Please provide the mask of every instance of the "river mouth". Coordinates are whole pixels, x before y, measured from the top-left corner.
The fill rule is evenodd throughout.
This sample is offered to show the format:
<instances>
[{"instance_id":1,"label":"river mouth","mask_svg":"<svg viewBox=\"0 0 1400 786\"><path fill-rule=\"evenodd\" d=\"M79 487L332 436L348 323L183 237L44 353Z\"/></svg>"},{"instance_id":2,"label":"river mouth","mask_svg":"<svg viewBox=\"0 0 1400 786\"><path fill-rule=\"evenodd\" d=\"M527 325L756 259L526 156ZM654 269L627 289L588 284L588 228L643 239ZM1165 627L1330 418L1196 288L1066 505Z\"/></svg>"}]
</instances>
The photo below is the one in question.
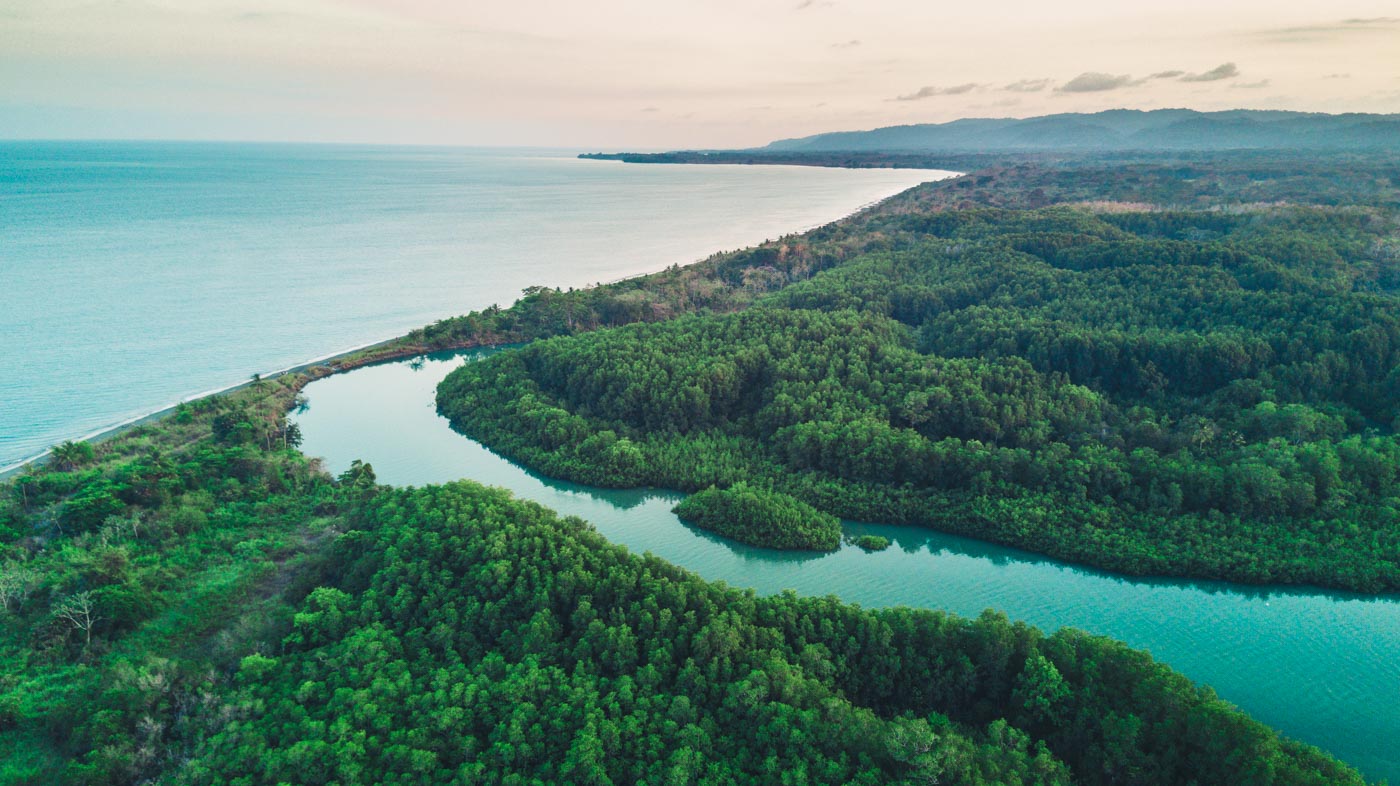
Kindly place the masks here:
<instances>
[{"instance_id":1,"label":"river mouth","mask_svg":"<svg viewBox=\"0 0 1400 786\"><path fill-rule=\"evenodd\" d=\"M878 534L893 541L889 549L871 554L849 544L830 554L785 552L737 544L684 524L669 511L682 494L652 489L600 489L549 479L505 459L451 429L435 408L435 385L454 368L495 351L482 348L368 366L311 383L304 389L307 405L291 417L302 428L304 453L323 458L329 472L340 473L356 458L372 463L381 483L420 486L465 478L511 490L516 496L589 521L605 537L638 553L649 552L708 579L770 595L787 589L806 595L833 596L868 607L907 605L975 616L989 607L1049 631L1068 626L1111 637L1145 650L1288 736L1321 747L1361 770L1370 779L1400 779L1400 596L1377 597L1302 588L1255 587L1210 581L1138 580L1063 563L1026 552L914 527L844 522L847 535Z\"/></svg>"}]
</instances>

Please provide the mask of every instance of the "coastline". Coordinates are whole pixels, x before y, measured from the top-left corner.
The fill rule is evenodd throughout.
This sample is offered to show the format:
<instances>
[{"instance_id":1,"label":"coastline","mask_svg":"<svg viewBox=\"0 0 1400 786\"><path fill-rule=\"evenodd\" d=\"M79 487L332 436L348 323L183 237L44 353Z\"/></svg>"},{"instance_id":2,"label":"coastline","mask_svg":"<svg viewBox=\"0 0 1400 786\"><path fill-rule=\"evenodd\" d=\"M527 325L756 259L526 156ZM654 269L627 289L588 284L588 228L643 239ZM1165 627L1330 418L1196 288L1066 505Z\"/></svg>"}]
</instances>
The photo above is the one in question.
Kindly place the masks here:
<instances>
[{"instance_id":1,"label":"coastline","mask_svg":"<svg viewBox=\"0 0 1400 786\"><path fill-rule=\"evenodd\" d=\"M410 337L420 326L403 334L336 351L285 367L258 374L260 379L269 380L306 372L313 374L297 387L330 374L352 370L371 363L408 357L426 352L465 349L470 349L484 344L472 344L437 346L409 343ZM158 421L174 412L182 405L239 391L252 384L251 378L240 382L195 393L147 412L78 436L69 437L60 441L88 442L99 444L146 424ZM967 172L931 168L923 170L937 175L876 200L865 203L831 220L793 229L778 237L799 235L849 220L928 183L964 176ZM42 452L0 467L0 482L25 473L28 466L42 466L51 454L52 446ZM660 273L663 268L601 282L596 286L607 286ZM703 256L681 266L686 267L705 261ZM861 169L866 167L848 167L825 165L829 168ZM797 163L775 164L769 166L805 166ZM326 367L324 372L314 373L318 367ZM448 315L440 319L449 319L460 315ZM577 158L586 159L588 154L582 154ZM764 241L756 241L753 246L761 245ZM744 165L733 162L723 162L732 165Z\"/></svg>"},{"instance_id":2,"label":"coastline","mask_svg":"<svg viewBox=\"0 0 1400 786\"><path fill-rule=\"evenodd\" d=\"M90 442L99 444L147 423L155 422L169 415L183 405L241 390L254 383L250 380L196 393L146 413L71 439L75 442ZM359 353L389 347L407 336L401 336L339 351L277 370L259 374L260 379L273 379L288 375L309 371L317 366L328 365L339 371L358 367L360 364L342 366L338 365ZM41 466L51 453L51 449L0 468L0 481L22 473L27 465ZM403 353L389 354L379 359L393 359L414 355L406 349Z\"/></svg>"}]
</instances>

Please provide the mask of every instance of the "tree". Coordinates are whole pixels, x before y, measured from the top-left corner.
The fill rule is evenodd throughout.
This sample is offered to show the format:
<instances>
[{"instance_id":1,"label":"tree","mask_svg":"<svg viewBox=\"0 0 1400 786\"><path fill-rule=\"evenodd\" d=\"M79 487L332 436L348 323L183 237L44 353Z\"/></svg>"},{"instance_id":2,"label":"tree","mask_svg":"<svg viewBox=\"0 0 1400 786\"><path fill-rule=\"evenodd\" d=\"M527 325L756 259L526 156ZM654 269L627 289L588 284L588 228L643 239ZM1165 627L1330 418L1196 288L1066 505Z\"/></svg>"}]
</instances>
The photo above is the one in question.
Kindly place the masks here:
<instances>
[{"instance_id":1,"label":"tree","mask_svg":"<svg viewBox=\"0 0 1400 786\"><path fill-rule=\"evenodd\" d=\"M940 759L940 740L938 735L932 731L927 721L922 719L896 718L890 728L886 742L888 756L909 769L905 774L905 783L938 784L943 771L943 763Z\"/></svg>"},{"instance_id":2,"label":"tree","mask_svg":"<svg viewBox=\"0 0 1400 786\"><path fill-rule=\"evenodd\" d=\"M62 471L70 471L91 462L96 454L93 447L89 442L76 442L69 440L51 448L51 454L56 466Z\"/></svg>"},{"instance_id":3,"label":"tree","mask_svg":"<svg viewBox=\"0 0 1400 786\"><path fill-rule=\"evenodd\" d=\"M251 421L251 416L244 404L228 404L222 399L218 399L223 409L211 421L212 432L216 441L229 445L245 444L252 441L256 435L255 425Z\"/></svg>"},{"instance_id":4,"label":"tree","mask_svg":"<svg viewBox=\"0 0 1400 786\"><path fill-rule=\"evenodd\" d=\"M68 596L55 607L53 612L56 616L69 622L75 629L83 631L85 635L85 648L90 645L92 628L101 620L96 614L97 605L90 591L84 591Z\"/></svg>"},{"instance_id":5,"label":"tree","mask_svg":"<svg viewBox=\"0 0 1400 786\"><path fill-rule=\"evenodd\" d=\"M1070 691L1057 667L1048 659L1038 652L1033 652L1026 660L1025 667L1017 679L1014 698L1035 722L1056 722L1059 716L1061 705L1069 697Z\"/></svg>"},{"instance_id":6,"label":"tree","mask_svg":"<svg viewBox=\"0 0 1400 786\"><path fill-rule=\"evenodd\" d=\"M36 576L34 571L27 566L11 561L0 568L0 607L7 611L13 611L26 598Z\"/></svg>"},{"instance_id":7,"label":"tree","mask_svg":"<svg viewBox=\"0 0 1400 786\"><path fill-rule=\"evenodd\" d=\"M338 480L342 487L350 490L358 495L364 495L373 491L376 485L376 476L371 465L355 458L348 470L338 475Z\"/></svg>"}]
</instances>

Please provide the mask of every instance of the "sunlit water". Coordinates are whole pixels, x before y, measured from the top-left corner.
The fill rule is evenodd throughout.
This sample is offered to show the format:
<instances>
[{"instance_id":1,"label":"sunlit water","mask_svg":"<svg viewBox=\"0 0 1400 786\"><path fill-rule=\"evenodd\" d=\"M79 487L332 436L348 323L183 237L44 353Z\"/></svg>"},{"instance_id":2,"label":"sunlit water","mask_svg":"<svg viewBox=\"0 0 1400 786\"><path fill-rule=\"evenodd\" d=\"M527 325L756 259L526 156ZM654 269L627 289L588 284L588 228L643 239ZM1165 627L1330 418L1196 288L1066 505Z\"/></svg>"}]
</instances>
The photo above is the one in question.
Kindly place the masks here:
<instances>
[{"instance_id":1,"label":"sunlit water","mask_svg":"<svg viewBox=\"0 0 1400 786\"><path fill-rule=\"evenodd\" d=\"M304 452L325 458L329 470L340 473L356 458L371 462L381 482L415 486L465 478L501 487L563 513L585 518L610 540L638 552L651 552L707 578L772 594L788 588L812 596L830 594L870 607L901 605L948 610L969 617L991 607L1050 631L1069 625L1141 647L1289 736L1320 746L1362 770L1369 778L1400 782L1400 597L1373 598L1312 590L1246 587L1216 582L1132 580L969 539L907 527L846 523L847 532L888 536L895 544L885 552L867 553L850 545L827 555L796 554L740 545L685 526L669 511L681 495L653 490L612 491L549 480L505 460L452 430L434 409L435 386L450 370L480 353L449 353L415 363L407 361L372 366L312 383L306 390L308 408L294 416L305 436Z\"/></svg>"},{"instance_id":2,"label":"sunlit water","mask_svg":"<svg viewBox=\"0 0 1400 786\"><path fill-rule=\"evenodd\" d=\"M32 456L63 439L83 436L199 393L245 381L251 376L399 335L435 320L515 299L527 285L582 286L688 263L717 250L741 247L831 220L943 173L905 170L841 170L810 167L638 165L577 160L573 151L180 143L0 142L0 469Z\"/></svg>"}]
</instances>

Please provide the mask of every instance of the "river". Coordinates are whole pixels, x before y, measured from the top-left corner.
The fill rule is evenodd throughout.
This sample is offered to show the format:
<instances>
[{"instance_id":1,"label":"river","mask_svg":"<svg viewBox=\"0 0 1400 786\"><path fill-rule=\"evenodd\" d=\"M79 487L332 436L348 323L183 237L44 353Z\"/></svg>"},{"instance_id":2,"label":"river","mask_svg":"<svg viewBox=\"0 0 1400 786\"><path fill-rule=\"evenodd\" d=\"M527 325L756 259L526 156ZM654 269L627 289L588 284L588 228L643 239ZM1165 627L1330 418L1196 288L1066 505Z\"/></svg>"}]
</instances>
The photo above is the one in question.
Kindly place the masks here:
<instances>
[{"instance_id":1,"label":"river","mask_svg":"<svg viewBox=\"0 0 1400 786\"><path fill-rule=\"evenodd\" d=\"M505 459L453 431L434 408L435 386L452 369L490 350L476 350L370 366L317 381L306 387L307 407L293 416L304 434L303 452L325 458L327 469L339 473L356 458L371 462L381 483L421 485L465 478L504 488L567 515L585 518L610 540L640 553L648 551L708 579L769 594L788 589L807 595L832 595L867 607L906 606L939 609L971 617L990 607L1049 631L1068 626L1112 637L1146 651L1289 736L1318 746L1360 769L1369 778L1400 782L1400 600L1303 588L1253 587L1210 581L1146 580L1128 578L1057 561L1026 552L918 528L846 521L849 534L881 534L894 541L890 549L872 554L850 545L830 554L807 554L748 547L687 526L669 512L681 494L651 489L608 490L551 480Z\"/></svg>"}]
</instances>

